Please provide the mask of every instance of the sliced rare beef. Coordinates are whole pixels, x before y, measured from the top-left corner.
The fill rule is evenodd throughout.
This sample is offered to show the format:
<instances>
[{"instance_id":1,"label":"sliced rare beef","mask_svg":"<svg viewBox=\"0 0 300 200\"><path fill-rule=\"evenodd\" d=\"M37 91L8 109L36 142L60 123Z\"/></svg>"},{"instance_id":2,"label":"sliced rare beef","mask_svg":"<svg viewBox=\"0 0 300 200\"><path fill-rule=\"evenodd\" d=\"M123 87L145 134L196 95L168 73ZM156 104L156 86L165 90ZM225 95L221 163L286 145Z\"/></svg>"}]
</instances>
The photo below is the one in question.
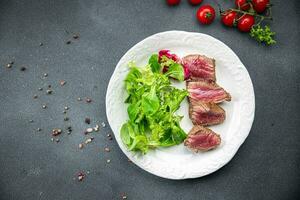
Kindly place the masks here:
<instances>
[{"instance_id":1,"label":"sliced rare beef","mask_svg":"<svg viewBox=\"0 0 300 200\"><path fill-rule=\"evenodd\" d=\"M191 81L187 81L187 89L189 93L189 97L195 100L200 101L203 103L219 103L225 101L230 101L231 99L231 97L229 93L225 91L222 87L219 86L215 83L211 83L204 81L196 81L198 82Z\"/></svg>"},{"instance_id":2,"label":"sliced rare beef","mask_svg":"<svg viewBox=\"0 0 300 200\"><path fill-rule=\"evenodd\" d=\"M200 125L205 126L218 124L222 123L225 119L225 111L219 106L214 103L202 103L201 101L197 101L191 98L189 98L189 115L194 125Z\"/></svg>"},{"instance_id":3,"label":"sliced rare beef","mask_svg":"<svg viewBox=\"0 0 300 200\"><path fill-rule=\"evenodd\" d=\"M202 126L194 126L188 135L184 142L184 145L188 147L190 149L196 152L201 151L207 151L215 148L220 145L221 141L221 140L220 136L211 130Z\"/></svg>"},{"instance_id":4,"label":"sliced rare beef","mask_svg":"<svg viewBox=\"0 0 300 200\"><path fill-rule=\"evenodd\" d=\"M215 70L215 60L211 58L209 58L203 55L193 54L195 55L189 55L182 58L182 65L189 70L189 79L192 80L205 80L210 82L214 82L216 81Z\"/></svg>"}]
</instances>

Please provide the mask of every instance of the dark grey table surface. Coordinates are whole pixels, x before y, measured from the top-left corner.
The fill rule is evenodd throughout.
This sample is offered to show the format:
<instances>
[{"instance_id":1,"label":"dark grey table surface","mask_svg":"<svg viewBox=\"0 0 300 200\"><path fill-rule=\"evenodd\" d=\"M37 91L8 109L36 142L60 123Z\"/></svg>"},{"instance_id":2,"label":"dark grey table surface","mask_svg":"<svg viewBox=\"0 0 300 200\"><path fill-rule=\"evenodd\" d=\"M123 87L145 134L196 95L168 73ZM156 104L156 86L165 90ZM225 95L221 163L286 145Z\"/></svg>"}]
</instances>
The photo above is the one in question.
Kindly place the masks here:
<instances>
[{"instance_id":1,"label":"dark grey table surface","mask_svg":"<svg viewBox=\"0 0 300 200\"><path fill-rule=\"evenodd\" d=\"M161 0L152 1L140 0L91 0L87 1L71 0L58 1L50 0L29 0L25 1L0 0L0 188L0 200L24 200L45 199L50 200L121 199L120 194L125 193L128 199L168 199L172 200L225 199L299 199L300 167L300 151L299 88L300 2L295 0L285 1L274 0L272 29L277 33L277 45L270 47L265 47L258 44L246 35L232 29L226 29L220 24L218 18L211 26L200 26L194 16L196 8L189 5L185 1L178 7L170 8ZM83 122L85 117L90 117L93 125L106 121L105 104L105 97L107 85L114 68L121 57L130 47L144 38L158 32L175 29L205 33L217 38L233 49L248 69L254 85L256 100L256 111L254 123L249 136L232 161L215 173L199 179L176 181L159 178L146 172L129 162L118 146L115 140L109 140L106 135L112 132L109 127L101 128L101 132L89 134L96 139L81 150L77 145L90 136L83 136L83 130L89 126ZM71 135L62 134L58 143L51 141L51 130L56 127L65 129L70 124L73 130ZM80 170L87 174L83 182L74 179ZM65 121L63 112L65 105L71 107L67 112L70 121ZM78 97L90 97L93 102L77 101ZM46 90L50 83L54 93L46 96ZM220 1L224 7L229 7L232 1ZM11 69L5 67L10 61L15 61ZM59 80L66 80L66 85L60 87ZM80 35L79 40L71 37L76 33ZM108 153L103 150L106 146L112 150ZM42 104L47 104L47 109L42 109ZM26 71L19 71L25 65ZM43 73L48 73L48 77L43 77ZM33 100L35 93L39 97ZM70 39L72 44L65 44ZM39 86L44 91L38 91Z\"/></svg>"}]
</instances>

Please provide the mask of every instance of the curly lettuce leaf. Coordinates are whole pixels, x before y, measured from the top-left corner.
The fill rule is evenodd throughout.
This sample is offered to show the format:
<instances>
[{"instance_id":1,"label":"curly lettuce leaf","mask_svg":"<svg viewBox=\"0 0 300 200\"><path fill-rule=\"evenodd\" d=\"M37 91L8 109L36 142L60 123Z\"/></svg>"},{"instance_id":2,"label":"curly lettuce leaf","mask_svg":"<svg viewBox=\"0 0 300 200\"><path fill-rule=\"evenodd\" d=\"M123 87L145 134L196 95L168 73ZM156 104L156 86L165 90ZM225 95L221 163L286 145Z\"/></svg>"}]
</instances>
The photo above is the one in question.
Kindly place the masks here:
<instances>
[{"instance_id":1,"label":"curly lettuce leaf","mask_svg":"<svg viewBox=\"0 0 300 200\"><path fill-rule=\"evenodd\" d=\"M150 92L146 93L142 96L142 108L145 114L150 114L150 115L155 113L159 109L160 103L158 98L156 94L155 86L152 86Z\"/></svg>"},{"instance_id":2,"label":"curly lettuce leaf","mask_svg":"<svg viewBox=\"0 0 300 200\"><path fill-rule=\"evenodd\" d=\"M128 94L128 98L124 101L129 104L127 110L129 119L121 128L120 133L123 143L132 151L139 151L145 154L148 152L149 148L166 147L180 144L186 137L186 133L181 128L179 124L182 117L175 114L183 100L188 94L186 90L178 89L172 86L169 77L173 77L179 80L183 80L183 67L172 61L167 73L163 74L161 73L161 69L156 65L158 61L156 56L152 55L147 65L143 68L139 68L132 62L129 64L130 70L125 79L125 88Z\"/></svg>"}]
</instances>

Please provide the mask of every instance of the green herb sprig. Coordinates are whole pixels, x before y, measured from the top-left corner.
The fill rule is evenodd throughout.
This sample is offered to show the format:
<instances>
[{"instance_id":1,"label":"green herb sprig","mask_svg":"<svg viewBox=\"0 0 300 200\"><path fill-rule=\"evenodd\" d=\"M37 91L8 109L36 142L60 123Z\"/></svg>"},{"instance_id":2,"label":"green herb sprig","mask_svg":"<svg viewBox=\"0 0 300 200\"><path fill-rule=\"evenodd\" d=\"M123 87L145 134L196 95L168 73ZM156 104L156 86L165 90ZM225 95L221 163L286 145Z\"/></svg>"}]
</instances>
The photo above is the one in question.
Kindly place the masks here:
<instances>
[{"instance_id":1,"label":"green herb sprig","mask_svg":"<svg viewBox=\"0 0 300 200\"><path fill-rule=\"evenodd\" d=\"M276 43L276 41L272 38L275 36L275 32L272 32L269 26L266 25L264 28L259 25L255 26L254 26L251 28L250 35L252 37L258 41L267 45L277 44Z\"/></svg>"}]
</instances>

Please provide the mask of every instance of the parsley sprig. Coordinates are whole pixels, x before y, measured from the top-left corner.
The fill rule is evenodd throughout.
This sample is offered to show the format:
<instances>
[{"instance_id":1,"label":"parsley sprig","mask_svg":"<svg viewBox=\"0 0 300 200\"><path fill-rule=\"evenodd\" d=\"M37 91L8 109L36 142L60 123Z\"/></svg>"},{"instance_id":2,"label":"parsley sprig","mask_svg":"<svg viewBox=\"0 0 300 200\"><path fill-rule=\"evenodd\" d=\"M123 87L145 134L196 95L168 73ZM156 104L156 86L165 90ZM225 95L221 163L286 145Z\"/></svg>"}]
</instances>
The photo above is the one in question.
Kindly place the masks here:
<instances>
[{"instance_id":1,"label":"parsley sprig","mask_svg":"<svg viewBox=\"0 0 300 200\"><path fill-rule=\"evenodd\" d=\"M272 38L275 36L275 32L272 32L269 26L262 27L259 25L257 25L252 27L250 32L250 36L257 40L258 42L265 43L267 45L271 45L276 43L276 41Z\"/></svg>"}]
</instances>

